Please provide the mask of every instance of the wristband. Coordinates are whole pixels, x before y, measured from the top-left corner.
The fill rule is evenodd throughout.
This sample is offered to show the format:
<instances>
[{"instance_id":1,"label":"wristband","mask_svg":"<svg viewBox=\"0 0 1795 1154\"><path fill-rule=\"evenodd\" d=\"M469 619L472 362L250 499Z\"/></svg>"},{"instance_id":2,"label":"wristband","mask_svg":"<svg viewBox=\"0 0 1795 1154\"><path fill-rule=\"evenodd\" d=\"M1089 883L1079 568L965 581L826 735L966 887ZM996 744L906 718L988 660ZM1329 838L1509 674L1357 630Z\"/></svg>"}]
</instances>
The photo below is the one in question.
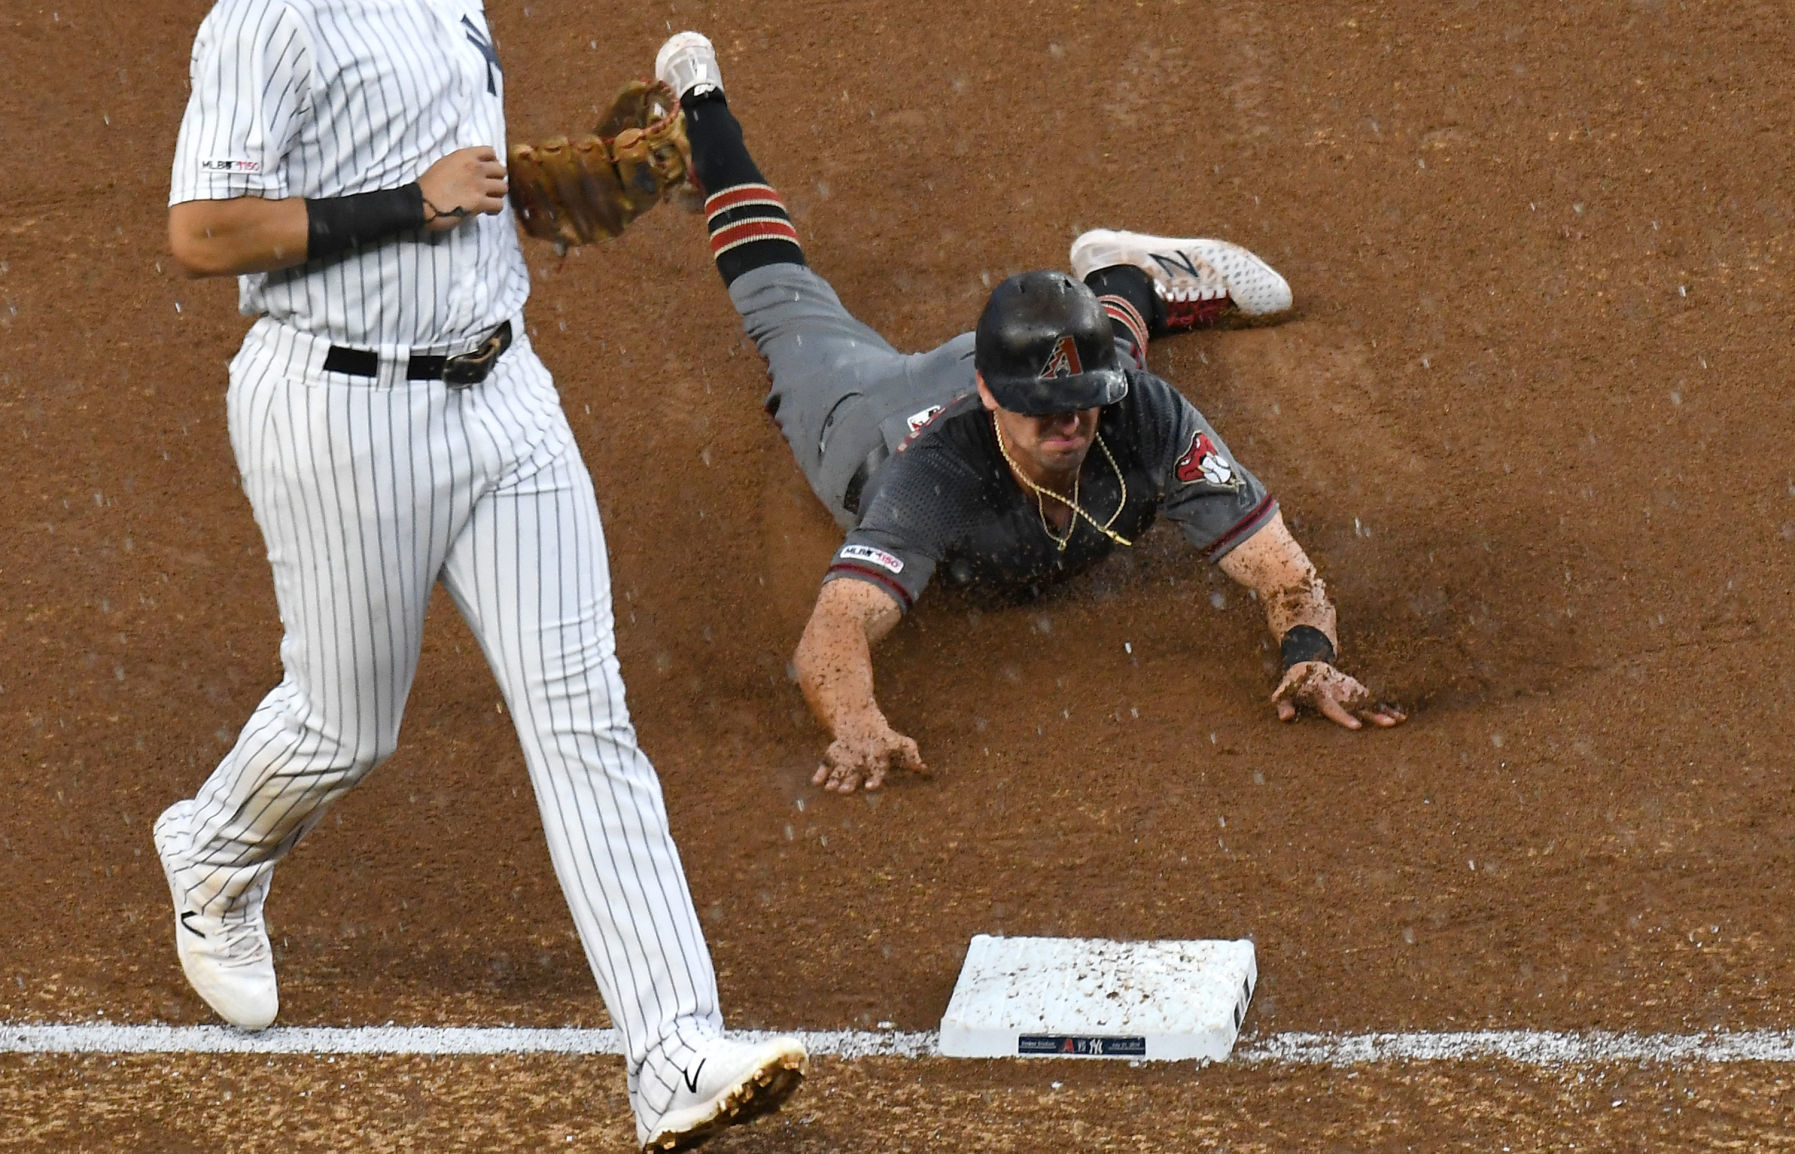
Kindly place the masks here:
<instances>
[{"instance_id":1,"label":"wristband","mask_svg":"<svg viewBox=\"0 0 1795 1154\"><path fill-rule=\"evenodd\" d=\"M359 246L423 227L425 223L423 195L419 184L415 181L400 187L341 197L306 199L308 240L307 260L333 258Z\"/></svg>"},{"instance_id":2,"label":"wristband","mask_svg":"<svg viewBox=\"0 0 1795 1154\"><path fill-rule=\"evenodd\" d=\"M1315 627L1307 625L1296 625L1286 632L1280 643L1280 653L1284 671L1288 672L1294 665L1304 662L1318 660L1331 665L1336 655L1335 647L1324 632Z\"/></svg>"}]
</instances>

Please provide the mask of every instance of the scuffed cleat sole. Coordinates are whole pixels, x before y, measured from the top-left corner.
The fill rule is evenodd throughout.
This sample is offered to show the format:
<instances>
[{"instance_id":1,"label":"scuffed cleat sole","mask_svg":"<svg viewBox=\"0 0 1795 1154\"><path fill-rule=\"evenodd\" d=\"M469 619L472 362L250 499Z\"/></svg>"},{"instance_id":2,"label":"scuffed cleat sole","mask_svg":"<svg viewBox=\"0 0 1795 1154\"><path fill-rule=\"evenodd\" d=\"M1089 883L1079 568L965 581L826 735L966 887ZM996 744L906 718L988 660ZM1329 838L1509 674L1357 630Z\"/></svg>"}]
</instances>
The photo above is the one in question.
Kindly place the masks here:
<instances>
[{"instance_id":1,"label":"scuffed cleat sole","mask_svg":"<svg viewBox=\"0 0 1795 1154\"><path fill-rule=\"evenodd\" d=\"M806 1075L807 1061L803 1054L785 1056L774 1064L763 1068L718 1101L716 1111L708 1118L689 1125L677 1133L662 1133L644 1146L644 1150L660 1154L693 1149L725 1129L750 1122L779 1110L799 1088Z\"/></svg>"}]
</instances>

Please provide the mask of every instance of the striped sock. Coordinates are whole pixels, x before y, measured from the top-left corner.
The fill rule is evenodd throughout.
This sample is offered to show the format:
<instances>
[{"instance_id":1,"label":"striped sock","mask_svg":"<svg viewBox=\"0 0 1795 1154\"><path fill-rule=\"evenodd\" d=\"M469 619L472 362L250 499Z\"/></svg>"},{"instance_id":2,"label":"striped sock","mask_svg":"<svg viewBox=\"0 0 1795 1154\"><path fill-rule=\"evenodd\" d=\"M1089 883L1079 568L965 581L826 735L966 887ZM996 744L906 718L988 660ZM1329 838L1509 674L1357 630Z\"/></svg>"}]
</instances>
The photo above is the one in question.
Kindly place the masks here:
<instances>
[{"instance_id":1,"label":"striped sock","mask_svg":"<svg viewBox=\"0 0 1795 1154\"><path fill-rule=\"evenodd\" d=\"M1152 334L1165 331L1165 307L1154 292L1151 280L1144 272L1131 266L1121 265L1093 271L1084 281L1097 295L1111 321L1117 337L1133 346L1136 361L1144 368L1145 352Z\"/></svg>"},{"instance_id":2,"label":"striped sock","mask_svg":"<svg viewBox=\"0 0 1795 1154\"><path fill-rule=\"evenodd\" d=\"M751 269L777 263L806 264L796 231L781 196L768 184L746 148L740 127L719 90L695 99L683 99L694 169L701 185L709 192L705 206L713 257L726 286Z\"/></svg>"},{"instance_id":3,"label":"striped sock","mask_svg":"<svg viewBox=\"0 0 1795 1154\"><path fill-rule=\"evenodd\" d=\"M1147 323L1133 304L1124 297L1107 295L1098 298L1110 319L1116 336L1130 345L1139 368L1145 368L1145 351L1149 340Z\"/></svg>"},{"instance_id":4,"label":"striped sock","mask_svg":"<svg viewBox=\"0 0 1795 1154\"><path fill-rule=\"evenodd\" d=\"M764 183L743 183L720 190L706 198L705 209L713 258L726 285L751 269L777 263L806 264L796 231L783 202L776 190Z\"/></svg>"}]
</instances>

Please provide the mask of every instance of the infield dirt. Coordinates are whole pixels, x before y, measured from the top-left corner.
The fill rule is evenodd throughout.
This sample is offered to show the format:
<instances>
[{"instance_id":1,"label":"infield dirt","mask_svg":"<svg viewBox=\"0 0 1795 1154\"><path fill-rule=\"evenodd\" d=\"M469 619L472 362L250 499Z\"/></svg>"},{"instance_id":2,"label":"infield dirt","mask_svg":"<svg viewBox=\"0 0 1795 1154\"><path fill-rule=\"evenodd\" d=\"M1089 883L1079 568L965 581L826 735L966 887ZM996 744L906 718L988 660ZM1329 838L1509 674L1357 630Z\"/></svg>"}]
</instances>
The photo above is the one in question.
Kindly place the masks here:
<instances>
[{"instance_id":1,"label":"infield dirt","mask_svg":"<svg viewBox=\"0 0 1795 1154\"><path fill-rule=\"evenodd\" d=\"M576 129L680 27L710 34L751 147L790 205L812 264L899 348L926 348L966 328L1002 275L1064 262L1071 238L1092 226L1226 238L1249 246L1289 278L1298 310L1280 326L1177 336L1153 347L1152 367L1186 392L1276 495L1340 605L1342 664L1412 714L1390 733L1276 722L1267 701L1275 655L1258 609L1163 527L1066 593L1000 610L932 591L877 655L881 702L937 773L844 799L807 784L824 742L786 668L836 536L759 407L765 375L713 273L699 220L662 207L615 242L558 257L533 241L530 324L592 466L608 530L624 669L642 742L655 759L735 1027L933 1029L973 933L1255 940L1262 978L1245 1033L1508 1028L1686 1031L1795 1027L1791 625L1795 556L1788 231L1795 214L1795 28L1784 5L1666 1L1421 3L656 3L636 12L566 0L492 3L514 140ZM225 365L243 331L232 283L176 280L164 254L168 172L202 0L29 2L0 16L0 195L0 441L0 728L0 879L10 903L0 949L0 1022L209 1021L180 976L148 823L202 780L278 673L279 626L261 545L225 439ZM1792 1148L1787 1068L1212 1068L826 1060L787 1114L714 1144L726 1150ZM400 750L282 865L269 907L286 1024L602 1025L605 1019L548 862L514 733L475 646L445 601L435 607ZM0 1060L0 1149L626 1149L629 1135L619 1061L11 1058Z\"/></svg>"}]
</instances>

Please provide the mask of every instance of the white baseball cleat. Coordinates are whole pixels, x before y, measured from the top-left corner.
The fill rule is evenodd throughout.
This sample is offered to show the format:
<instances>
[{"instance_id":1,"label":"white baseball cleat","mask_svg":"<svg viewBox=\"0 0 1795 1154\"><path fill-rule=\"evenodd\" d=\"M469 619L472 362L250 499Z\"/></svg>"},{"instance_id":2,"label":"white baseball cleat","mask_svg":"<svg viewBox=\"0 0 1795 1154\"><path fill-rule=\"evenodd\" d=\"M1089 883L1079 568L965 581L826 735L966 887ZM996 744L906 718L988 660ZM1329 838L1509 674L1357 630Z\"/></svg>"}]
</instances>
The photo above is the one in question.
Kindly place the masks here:
<instances>
[{"instance_id":1,"label":"white baseball cleat","mask_svg":"<svg viewBox=\"0 0 1795 1154\"><path fill-rule=\"evenodd\" d=\"M721 75L713 45L704 35L694 31L684 31L671 36L658 51L654 68L656 78L664 82L681 98L689 94L703 95L709 92L722 90Z\"/></svg>"},{"instance_id":2,"label":"white baseball cleat","mask_svg":"<svg viewBox=\"0 0 1795 1154\"><path fill-rule=\"evenodd\" d=\"M1168 309L1168 329L1179 330L1206 323L1232 311L1248 317L1266 317L1291 309L1293 295L1286 280L1248 249L1229 242L1202 238L1173 238L1102 229L1083 232L1071 245L1070 261L1074 275L1081 280L1098 269L1125 264L1146 271Z\"/></svg>"},{"instance_id":3,"label":"white baseball cleat","mask_svg":"<svg viewBox=\"0 0 1795 1154\"><path fill-rule=\"evenodd\" d=\"M216 1013L232 1024L247 1030L259 1030L271 1024L278 1012L277 982L259 898L245 903L248 908L220 917L205 915L193 902L194 887L183 880L179 856L190 843L189 827L194 803L186 799L169 807L156 821L152 834L174 901L177 952L185 975L192 987Z\"/></svg>"},{"instance_id":4,"label":"white baseball cleat","mask_svg":"<svg viewBox=\"0 0 1795 1154\"><path fill-rule=\"evenodd\" d=\"M736 1042L719 1036L700 1046L690 1060L668 1108L654 1125L638 1122L644 1150L655 1154L693 1149L727 1127L744 1123L778 1110L798 1088L808 1070L807 1052L795 1038L779 1037L760 1042Z\"/></svg>"}]
</instances>

